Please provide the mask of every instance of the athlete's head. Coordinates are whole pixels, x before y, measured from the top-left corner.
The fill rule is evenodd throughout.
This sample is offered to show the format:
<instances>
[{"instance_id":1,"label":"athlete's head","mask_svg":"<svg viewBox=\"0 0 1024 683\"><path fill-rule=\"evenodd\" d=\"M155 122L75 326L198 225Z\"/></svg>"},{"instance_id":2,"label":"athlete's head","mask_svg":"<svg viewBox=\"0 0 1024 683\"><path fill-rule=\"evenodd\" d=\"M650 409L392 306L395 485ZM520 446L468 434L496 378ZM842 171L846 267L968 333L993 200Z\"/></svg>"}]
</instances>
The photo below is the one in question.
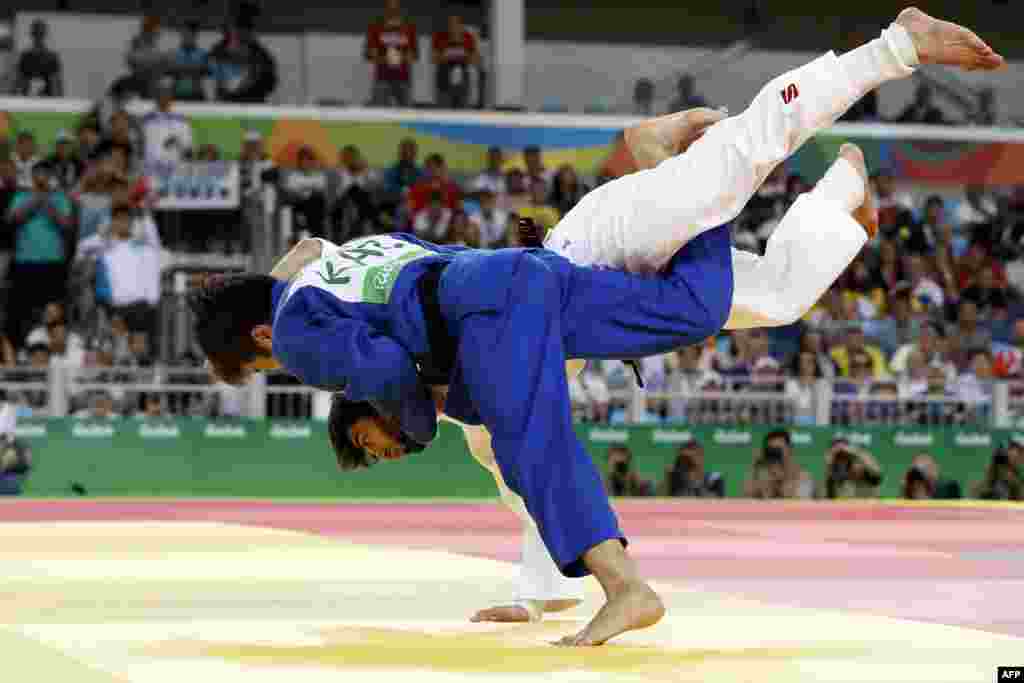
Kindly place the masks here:
<instances>
[{"instance_id":1,"label":"athlete's head","mask_svg":"<svg viewBox=\"0 0 1024 683\"><path fill-rule=\"evenodd\" d=\"M195 332L199 345L207 357L215 375L223 381L233 384L243 384L254 371L276 369L280 364L272 357L272 290L275 280L266 275L237 275L233 276L213 276L196 292L189 297L189 305L195 317Z\"/></svg>"},{"instance_id":2,"label":"athlete's head","mask_svg":"<svg viewBox=\"0 0 1024 683\"><path fill-rule=\"evenodd\" d=\"M381 459L397 460L409 453L421 451L423 447L404 436L397 420L381 414L368 402L347 401L341 394L334 394L328 422L329 437L339 467L346 471L369 467Z\"/></svg>"}]
</instances>

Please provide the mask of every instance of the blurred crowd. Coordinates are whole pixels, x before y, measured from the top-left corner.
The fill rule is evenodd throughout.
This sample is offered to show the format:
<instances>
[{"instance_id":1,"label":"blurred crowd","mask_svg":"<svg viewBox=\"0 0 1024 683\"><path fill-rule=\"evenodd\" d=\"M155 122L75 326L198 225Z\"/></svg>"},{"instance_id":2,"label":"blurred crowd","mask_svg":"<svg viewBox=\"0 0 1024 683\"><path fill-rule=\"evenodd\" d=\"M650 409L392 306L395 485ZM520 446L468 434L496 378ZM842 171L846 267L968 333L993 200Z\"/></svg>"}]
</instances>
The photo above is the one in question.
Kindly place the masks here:
<instances>
[{"instance_id":1,"label":"blurred crowd","mask_svg":"<svg viewBox=\"0 0 1024 683\"><path fill-rule=\"evenodd\" d=\"M758 499L860 499L879 498L884 477L898 476L899 496L908 500L947 500L967 497L986 500L1024 500L1024 440L1016 438L994 449L976 478L968 483L945 477L936 458L926 452L915 454L907 468L896 473L888 472L869 451L843 438L835 438L822 455L823 476L817 479L794 458L792 436L788 430L780 429L766 434L761 447L754 452L739 496ZM629 447L616 445L608 448L605 471L605 484L609 494L617 496L655 496L718 498L726 496L726 476L706 460L703 444L691 438L678 448L676 456L665 469L661 481L652 481L639 474Z\"/></svg>"}]
</instances>

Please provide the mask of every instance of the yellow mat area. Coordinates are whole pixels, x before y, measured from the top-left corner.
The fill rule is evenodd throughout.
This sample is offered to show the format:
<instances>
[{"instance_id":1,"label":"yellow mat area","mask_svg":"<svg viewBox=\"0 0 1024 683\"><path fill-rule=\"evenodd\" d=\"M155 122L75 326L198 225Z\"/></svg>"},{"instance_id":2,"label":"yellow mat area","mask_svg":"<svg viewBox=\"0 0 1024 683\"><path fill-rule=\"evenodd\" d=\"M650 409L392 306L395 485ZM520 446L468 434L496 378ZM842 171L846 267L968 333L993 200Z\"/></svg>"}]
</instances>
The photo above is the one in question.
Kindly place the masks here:
<instances>
[{"instance_id":1,"label":"yellow mat area","mask_svg":"<svg viewBox=\"0 0 1024 683\"><path fill-rule=\"evenodd\" d=\"M447 553L361 546L308 534L213 523L61 523L0 523L0 648L10 680L105 682L110 681L256 683L414 679L428 683L523 682L631 681L828 682L916 681L961 683L993 681L996 666L1021 664L1024 640L956 627L894 619L854 612L795 609L661 585L670 613L661 624L594 649L557 649L548 643L577 629L601 603L596 584L581 609L536 625L478 625L467 622L473 610L508 600L515 568L505 563Z\"/></svg>"}]
</instances>

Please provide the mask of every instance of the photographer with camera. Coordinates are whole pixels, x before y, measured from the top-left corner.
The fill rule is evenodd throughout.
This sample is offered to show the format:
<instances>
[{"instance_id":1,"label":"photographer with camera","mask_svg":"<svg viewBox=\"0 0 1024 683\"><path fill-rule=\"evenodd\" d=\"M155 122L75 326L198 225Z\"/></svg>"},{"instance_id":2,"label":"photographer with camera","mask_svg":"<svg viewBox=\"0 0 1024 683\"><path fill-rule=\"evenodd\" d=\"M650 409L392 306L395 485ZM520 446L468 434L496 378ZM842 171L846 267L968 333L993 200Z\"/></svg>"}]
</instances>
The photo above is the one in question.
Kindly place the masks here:
<instances>
[{"instance_id":1,"label":"photographer with camera","mask_svg":"<svg viewBox=\"0 0 1024 683\"><path fill-rule=\"evenodd\" d=\"M606 485L609 495L614 496L653 496L653 487L652 482L642 479L632 467L632 454L629 448L624 446L610 446L608 450Z\"/></svg>"},{"instance_id":2,"label":"photographer with camera","mask_svg":"<svg viewBox=\"0 0 1024 683\"><path fill-rule=\"evenodd\" d=\"M976 483L972 488L973 497L985 500L1008 500L1017 501L1024 500L1024 489L1022 485L1020 473L1010 457L1009 449L1005 446L1000 446L995 451L989 465L986 470L984 479Z\"/></svg>"},{"instance_id":3,"label":"photographer with camera","mask_svg":"<svg viewBox=\"0 0 1024 683\"><path fill-rule=\"evenodd\" d=\"M826 473L825 491L827 499L861 498L877 498L882 477L882 471L876 460L868 452L851 445L847 440L835 439L825 455Z\"/></svg>"},{"instance_id":4,"label":"photographer with camera","mask_svg":"<svg viewBox=\"0 0 1024 683\"><path fill-rule=\"evenodd\" d=\"M788 430L776 430L766 435L763 442L763 448L754 461L751 476L744 483L744 496L762 499L812 499L818 497L817 486L812 476L797 464L792 455L792 440Z\"/></svg>"},{"instance_id":5,"label":"photographer with camera","mask_svg":"<svg viewBox=\"0 0 1024 683\"><path fill-rule=\"evenodd\" d=\"M657 493L662 496L685 497L716 497L721 498L725 496L725 481L722 473L715 471L709 472L705 470L703 446L696 440L692 439L679 447L676 459L666 469L664 478Z\"/></svg>"},{"instance_id":6,"label":"photographer with camera","mask_svg":"<svg viewBox=\"0 0 1024 683\"><path fill-rule=\"evenodd\" d=\"M904 476L902 490L902 498L910 500L921 500L938 499L945 500L962 498L961 485L955 480L942 478L939 466L933 457L926 453L921 453L914 456L911 462L911 466Z\"/></svg>"},{"instance_id":7,"label":"photographer with camera","mask_svg":"<svg viewBox=\"0 0 1024 683\"><path fill-rule=\"evenodd\" d=\"M7 495L19 495L22 490L22 484L32 465L31 451L26 445L15 439L16 415L16 409L13 403L6 402L0 395L0 496Z\"/></svg>"}]
</instances>

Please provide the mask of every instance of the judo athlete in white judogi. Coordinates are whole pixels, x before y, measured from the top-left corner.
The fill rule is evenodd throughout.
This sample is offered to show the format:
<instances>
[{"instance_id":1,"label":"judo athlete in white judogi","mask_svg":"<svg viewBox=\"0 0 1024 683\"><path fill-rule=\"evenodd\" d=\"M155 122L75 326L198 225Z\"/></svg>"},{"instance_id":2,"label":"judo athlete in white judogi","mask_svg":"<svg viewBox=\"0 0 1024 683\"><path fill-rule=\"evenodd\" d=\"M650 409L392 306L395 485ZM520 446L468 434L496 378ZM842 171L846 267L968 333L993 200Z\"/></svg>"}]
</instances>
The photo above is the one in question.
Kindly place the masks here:
<instances>
[{"instance_id":1,"label":"judo athlete in white judogi","mask_svg":"<svg viewBox=\"0 0 1024 683\"><path fill-rule=\"evenodd\" d=\"M973 69L997 69L1002 61L970 33L912 10L906 10L880 37L840 57L831 52L766 84L743 113L730 117L709 109L689 110L650 121L626 132L626 141L640 170L601 186L584 197L548 235L544 246L580 265L594 265L636 272L656 272L693 237L733 220L772 171L816 133L833 124L856 101L885 82L911 76L919 63L937 62ZM856 146L844 145L839 157L816 187L793 204L770 238L763 256L733 248L734 301L726 329L787 325L803 317L853 260L877 228L863 158ZM516 598L509 604L479 611L473 619L487 621L538 621L546 611L559 611L582 601L584 579L564 577L551 560L520 498L504 485L485 427L463 426L468 446L474 457L495 476L502 501L523 520L521 562ZM584 363L569 361L566 372L576 375Z\"/></svg>"},{"instance_id":2,"label":"judo athlete in white judogi","mask_svg":"<svg viewBox=\"0 0 1024 683\"><path fill-rule=\"evenodd\" d=\"M918 64L933 63L988 70L1002 67L1004 60L969 30L909 8L877 39L840 57L830 53L767 84L744 112L729 118L708 110L693 110L650 121L626 132L626 141L641 170L607 184L588 194L548 235L544 246L578 265L655 275L692 249L699 263L701 244L728 242L728 226L770 172L815 133L829 126L861 97L884 82L911 75ZM813 190L799 198L774 231L763 256L731 250L733 284L726 329L788 324L800 318L842 273L876 229L876 217L868 196L866 171L860 150L850 144ZM496 465L488 433L481 427L465 427L472 455L494 473L503 498L524 520L523 563L517 602L477 613L476 620L518 621L539 619L545 609L569 606L581 598L578 580L567 579L551 559L520 499L507 488ZM598 645L622 632L651 625L660 619L665 609L613 543L593 556L608 602L582 631L561 641L569 645ZM289 279L311 259L320 258L322 244L300 244L271 274ZM401 457L405 447L397 444L361 447L370 457ZM269 354L269 337L257 338L253 336ZM569 373L578 372L581 364L570 362Z\"/></svg>"}]
</instances>

